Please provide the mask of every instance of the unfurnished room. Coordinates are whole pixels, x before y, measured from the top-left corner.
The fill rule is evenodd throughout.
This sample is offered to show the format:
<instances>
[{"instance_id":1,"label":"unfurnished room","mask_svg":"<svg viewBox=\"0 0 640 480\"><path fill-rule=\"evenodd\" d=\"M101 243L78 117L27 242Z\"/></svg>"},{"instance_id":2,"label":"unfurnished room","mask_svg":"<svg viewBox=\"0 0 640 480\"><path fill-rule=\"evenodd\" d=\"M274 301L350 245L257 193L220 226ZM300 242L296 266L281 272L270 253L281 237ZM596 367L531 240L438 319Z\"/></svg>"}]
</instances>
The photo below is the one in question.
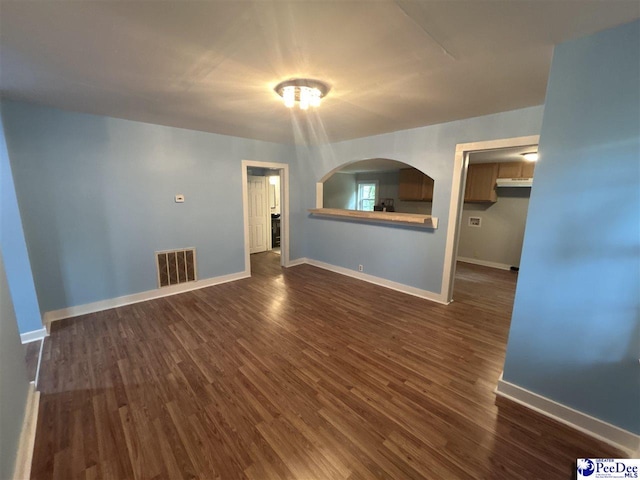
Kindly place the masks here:
<instances>
[{"instance_id":1,"label":"unfurnished room","mask_svg":"<svg viewBox=\"0 0 640 480\"><path fill-rule=\"evenodd\" d=\"M640 470L640 3L636 0L488 0L34 1L0 0L0 479L184 479L265 480L633 478Z\"/></svg>"}]
</instances>

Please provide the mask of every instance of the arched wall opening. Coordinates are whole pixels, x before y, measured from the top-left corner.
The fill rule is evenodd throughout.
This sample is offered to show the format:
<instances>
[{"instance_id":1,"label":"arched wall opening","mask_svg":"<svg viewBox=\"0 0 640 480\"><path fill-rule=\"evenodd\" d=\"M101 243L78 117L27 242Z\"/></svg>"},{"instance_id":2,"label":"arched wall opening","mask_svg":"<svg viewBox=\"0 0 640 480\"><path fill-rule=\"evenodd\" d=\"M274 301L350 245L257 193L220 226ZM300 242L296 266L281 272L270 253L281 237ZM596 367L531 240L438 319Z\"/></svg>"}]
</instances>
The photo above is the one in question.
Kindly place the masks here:
<instances>
[{"instance_id":1,"label":"arched wall opening","mask_svg":"<svg viewBox=\"0 0 640 480\"><path fill-rule=\"evenodd\" d=\"M342 164L324 175L317 184L316 208L325 208L364 211L380 211L431 215L435 183L433 178L426 173L406 163L388 158L371 158L362 160L353 160Z\"/></svg>"}]
</instances>

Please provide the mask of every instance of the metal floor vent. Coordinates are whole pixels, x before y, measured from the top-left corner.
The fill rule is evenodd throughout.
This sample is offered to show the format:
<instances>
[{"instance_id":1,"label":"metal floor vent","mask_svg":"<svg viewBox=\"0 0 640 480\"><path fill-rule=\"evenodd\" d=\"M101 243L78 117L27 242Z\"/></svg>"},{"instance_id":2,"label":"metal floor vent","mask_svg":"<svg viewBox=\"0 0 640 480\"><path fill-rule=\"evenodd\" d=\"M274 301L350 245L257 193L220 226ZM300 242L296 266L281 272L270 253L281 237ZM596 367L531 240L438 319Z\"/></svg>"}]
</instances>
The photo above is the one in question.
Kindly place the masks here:
<instances>
[{"instance_id":1,"label":"metal floor vent","mask_svg":"<svg viewBox=\"0 0 640 480\"><path fill-rule=\"evenodd\" d=\"M163 287L197 280L196 269L196 256L195 247L190 249L156 252L158 281L159 287Z\"/></svg>"}]
</instances>

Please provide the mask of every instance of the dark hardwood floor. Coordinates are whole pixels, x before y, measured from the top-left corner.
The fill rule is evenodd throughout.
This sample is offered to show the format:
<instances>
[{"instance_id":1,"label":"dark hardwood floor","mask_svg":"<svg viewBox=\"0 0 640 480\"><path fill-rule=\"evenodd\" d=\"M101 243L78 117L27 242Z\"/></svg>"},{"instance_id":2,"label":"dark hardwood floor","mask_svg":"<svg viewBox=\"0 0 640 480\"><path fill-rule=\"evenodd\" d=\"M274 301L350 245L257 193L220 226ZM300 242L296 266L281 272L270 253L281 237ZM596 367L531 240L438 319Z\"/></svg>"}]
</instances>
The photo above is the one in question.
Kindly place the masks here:
<instances>
[{"instance_id":1,"label":"dark hardwood floor","mask_svg":"<svg viewBox=\"0 0 640 480\"><path fill-rule=\"evenodd\" d=\"M455 302L447 307L306 265L281 270L277 254L252 255L253 278L53 323L44 351L40 377L41 399L32 472L32 479L108 478L311 479L425 478L430 479L571 479L576 457L618 457L622 453L511 402L496 399L493 392L503 364L516 274L462 264L458 268Z\"/></svg>"}]
</instances>

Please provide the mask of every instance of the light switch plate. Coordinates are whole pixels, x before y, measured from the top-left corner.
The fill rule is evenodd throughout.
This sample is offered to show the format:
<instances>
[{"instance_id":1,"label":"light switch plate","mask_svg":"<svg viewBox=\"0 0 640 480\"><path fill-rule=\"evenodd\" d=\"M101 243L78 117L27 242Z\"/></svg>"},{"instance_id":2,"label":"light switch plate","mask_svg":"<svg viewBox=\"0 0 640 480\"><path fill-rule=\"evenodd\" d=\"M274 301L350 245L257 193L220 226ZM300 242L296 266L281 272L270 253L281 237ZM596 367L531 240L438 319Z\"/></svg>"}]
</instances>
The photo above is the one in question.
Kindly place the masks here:
<instances>
[{"instance_id":1,"label":"light switch plate","mask_svg":"<svg viewBox=\"0 0 640 480\"><path fill-rule=\"evenodd\" d=\"M179 194L175 195L175 203L184 203L185 199L183 194Z\"/></svg>"}]
</instances>

